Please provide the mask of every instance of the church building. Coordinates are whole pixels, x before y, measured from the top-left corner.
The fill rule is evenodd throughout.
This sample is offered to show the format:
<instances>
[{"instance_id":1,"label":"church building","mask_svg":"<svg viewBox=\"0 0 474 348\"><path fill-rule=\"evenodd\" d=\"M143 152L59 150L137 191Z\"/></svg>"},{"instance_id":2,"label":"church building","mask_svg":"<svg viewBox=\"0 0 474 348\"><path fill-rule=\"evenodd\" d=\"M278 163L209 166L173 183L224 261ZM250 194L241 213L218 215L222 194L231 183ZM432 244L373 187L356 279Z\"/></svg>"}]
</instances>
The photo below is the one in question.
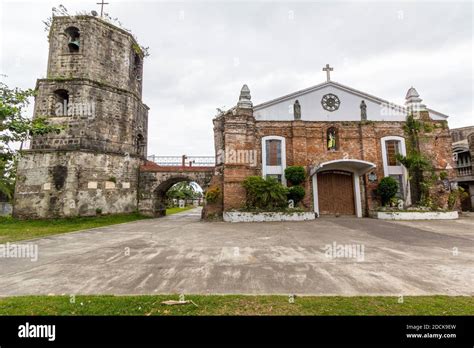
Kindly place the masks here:
<instances>
[{"instance_id":1,"label":"church building","mask_svg":"<svg viewBox=\"0 0 474 348\"><path fill-rule=\"evenodd\" d=\"M286 186L284 171L286 167L296 165L305 167L307 175L305 186L306 195L303 204L306 210L315 212L317 216L328 214L339 215L369 216L379 204L376 192L377 185L384 176L392 176L399 184L399 196L407 207L411 202L407 169L397 161L397 154L406 155L407 147L404 126L408 113L434 124L433 130L423 135L420 150L431 159L437 172L446 171L452 178L451 140L447 123L447 115L426 107L415 88L411 87L407 90L405 105L398 105L331 80L330 75L332 68L327 65L323 69L327 75L326 82L253 106L248 86L243 85L237 106L218 115L214 120L215 146L217 161L216 169L217 177L212 182L222 190L223 199L221 208L224 212L241 209L245 203L245 191L241 183L246 177L255 175L272 176ZM245 161L254 157L256 161ZM232 157L228 153L239 154Z\"/></svg>"}]
</instances>

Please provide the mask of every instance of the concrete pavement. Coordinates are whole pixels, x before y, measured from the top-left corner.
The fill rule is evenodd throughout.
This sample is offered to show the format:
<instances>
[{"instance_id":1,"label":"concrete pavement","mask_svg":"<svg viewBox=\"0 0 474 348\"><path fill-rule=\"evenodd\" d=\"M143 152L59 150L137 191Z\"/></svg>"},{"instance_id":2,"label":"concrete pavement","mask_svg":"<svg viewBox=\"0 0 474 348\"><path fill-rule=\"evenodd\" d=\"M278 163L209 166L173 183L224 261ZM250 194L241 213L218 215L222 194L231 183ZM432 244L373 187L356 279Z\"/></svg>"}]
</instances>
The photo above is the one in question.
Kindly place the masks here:
<instances>
[{"instance_id":1,"label":"concrete pavement","mask_svg":"<svg viewBox=\"0 0 474 348\"><path fill-rule=\"evenodd\" d=\"M35 263L28 259L0 258L0 296L36 294L158 294L166 293L207 294L303 294L326 295L424 295L432 294L474 295L474 218L445 221L394 222L369 219L341 218L320 218L314 221L277 223L246 223L200 222L200 209L195 209L159 219L152 219L47 237L30 241L38 246L39 258Z\"/></svg>"}]
</instances>

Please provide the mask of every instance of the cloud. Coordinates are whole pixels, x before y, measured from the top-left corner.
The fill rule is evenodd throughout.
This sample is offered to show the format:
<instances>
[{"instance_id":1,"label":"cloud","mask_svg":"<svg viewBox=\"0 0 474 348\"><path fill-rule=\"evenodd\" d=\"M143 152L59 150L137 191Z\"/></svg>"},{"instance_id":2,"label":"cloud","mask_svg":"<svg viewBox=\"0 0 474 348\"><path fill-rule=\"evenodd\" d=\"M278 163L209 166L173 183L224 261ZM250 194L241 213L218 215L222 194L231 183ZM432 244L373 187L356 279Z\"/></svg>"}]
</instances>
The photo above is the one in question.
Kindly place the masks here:
<instances>
[{"instance_id":1,"label":"cloud","mask_svg":"<svg viewBox=\"0 0 474 348\"><path fill-rule=\"evenodd\" d=\"M149 154L170 155L211 155L213 151L212 120L218 107L232 107L237 101L241 86L246 82L250 87L254 105L322 82L326 79L321 69L327 62L336 68L331 76L335 81L397 103L402 103L407 89L414 84L427 106L451 116L450 127L474 124L472 102L473 98L472 10L470 2L330 2L255 2L229 1L225 3L210 1L181 2L169 1L120 1L106 6L106 11L129 27L143 45L150 46L151 56L145 60L143 100L151 109L149 115ZM9 75L7 82L10 86L33 87L36 79L45 75L47 60L47 40L41 21L48 17L55 2L8 2L2 2L0 45L2 62L0 72ZM84 7L84 2L61 1L70 11L94 9Z\"/></svg>"}]
</instances>

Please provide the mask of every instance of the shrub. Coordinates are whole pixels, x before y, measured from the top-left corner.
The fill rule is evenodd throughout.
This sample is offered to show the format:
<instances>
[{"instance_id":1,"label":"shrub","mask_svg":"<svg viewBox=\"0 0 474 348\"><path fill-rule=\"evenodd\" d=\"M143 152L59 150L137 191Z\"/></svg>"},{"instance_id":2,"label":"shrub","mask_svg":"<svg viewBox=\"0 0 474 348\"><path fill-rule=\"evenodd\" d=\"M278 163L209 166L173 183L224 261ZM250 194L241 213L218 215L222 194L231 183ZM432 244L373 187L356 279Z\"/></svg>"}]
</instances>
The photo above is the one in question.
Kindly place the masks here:
<instances>
[{"instance_id":1,"label":"shrub","mask_svg":"<svg viewBox=\"0 0 474 348\"><path fill-rule=\"evenodd\" d=\"M439 176L440 180L444 180L448 178L448 173L445 171L443 171L439 173Z\"/></svg>"},{"instance_id":2,"label":"shrub","mask_svg":"<svg viewBox=\"0 0 474 348\"><path fill-rule=\"evenodd\" d=\"M458 188L452 190L449 195L448 198L448 208L449 210L453 210L456 206L459 200L460 201L461 201L466 198L470 196L469 195L462 187L458 187Z\"/></svg>"},{"instance_id":3,"label":"shrub","mask_svg":"<svg viewBox=\"0 0 474 348\"><path fill-rule=\"evenodd\" d=\"M305 179L306 174L305 171L304 167L300 166L290 166L285 169L285 177L288 182L293 185L298 185L302 183Z\"/></svg>"},{"instance_id":4,"label":"shrub","mask_svg":"<svg viewBox=\"0 0 474 348\"><path fill-rule=\"evenodd\" d=\"M220 194L220 190L219 187L215 186L213 186L208 189L205 194L205 198L208 203L212 203L216 202Z\"/></svg>"},{"instance_id":5,"label":"shrub","mask_svg":"<svg viewBox=\"0 0 474 348\"><path fill-rule=\"evenodd\" d=\"M286 206L287 193L287 189L275 179L270 177L265 179L259 176L251 176L244 179L243 185L246 190L246 206L252 208L265 209L269 209Z\"/></svg>"},{"instance_id":6,"label":"shrub","mask_svg":"<svg viewBox=\"0 0 474 348\"><path fill-rule=\"evenodd\" d=\"M295 205L301 201L304 198L305 194L305 190L302 186L298 185L294 186L293 186L288 189L288 199L290 199L294 201Z\"/></svg>"},{"instance_id":7,"label":"shrub","mask_svg":"<svg viewBox=\"0 0 474 348\"><path fill-rule=\"evenodd\" d=\"M391 202L391 201L396 195L398 191L398 183L394 178L390 177L384 177L380 182L378 185L377 190L377 194L381 197L382 205L386 205Z\"/></svg>"}]
</instances>

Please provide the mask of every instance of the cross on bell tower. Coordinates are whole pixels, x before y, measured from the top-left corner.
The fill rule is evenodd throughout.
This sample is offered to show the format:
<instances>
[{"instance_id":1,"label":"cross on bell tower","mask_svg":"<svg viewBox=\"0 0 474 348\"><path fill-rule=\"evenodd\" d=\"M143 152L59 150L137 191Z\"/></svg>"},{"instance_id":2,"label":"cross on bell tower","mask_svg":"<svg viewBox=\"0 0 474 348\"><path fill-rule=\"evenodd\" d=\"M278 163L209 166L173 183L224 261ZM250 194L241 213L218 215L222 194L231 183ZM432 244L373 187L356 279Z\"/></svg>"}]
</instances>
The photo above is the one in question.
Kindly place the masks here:
<instances>
[{"instance_id":1,"label":"cross on bell tower","mask_svg":"<svg viewBox=\"0 0 474 348\"><path fill-rule=\"evenodd\" d=\"M327 77L327 81L330 81L330 71L333 71L334 69L334 68L329 66L329 64L325 64L327 65L321 70L326 71Z\"/></svg>"},{"instance_id":2,"label":"cross on bell tower","mask_svg":"<svg viewBox=\"0 0 474 348\"><path fill-rule=\"evenodd\" d=\"M104 0L101 0L101 3L97 3L95 4L101 5L101 19L103 16L103 11L104 5L106 5L110 3L105 3Z\"/></svg>"}]
</instances>

